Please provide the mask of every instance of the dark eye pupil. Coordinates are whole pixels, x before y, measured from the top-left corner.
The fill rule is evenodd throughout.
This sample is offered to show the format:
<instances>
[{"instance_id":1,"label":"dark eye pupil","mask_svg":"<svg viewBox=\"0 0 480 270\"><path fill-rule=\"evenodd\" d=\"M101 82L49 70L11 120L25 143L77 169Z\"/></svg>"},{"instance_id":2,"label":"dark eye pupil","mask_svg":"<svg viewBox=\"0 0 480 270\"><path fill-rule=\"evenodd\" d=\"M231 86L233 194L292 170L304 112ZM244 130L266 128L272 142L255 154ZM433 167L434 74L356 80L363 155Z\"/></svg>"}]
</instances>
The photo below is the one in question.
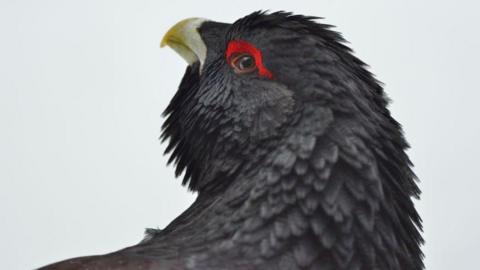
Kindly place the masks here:
<instances>
[{"instance_id":1,"label":"dark eye pupil","mask_svg":"<svg viewBox=\"0 0 480 270\"><path fill-rule=\"evenodd\" d=\"M247 55L245 55L240 58L238 62L238 67L241 69L248 69L254 67L255 63L253 58L251 56Z\"/></svg>"}]
</instances>

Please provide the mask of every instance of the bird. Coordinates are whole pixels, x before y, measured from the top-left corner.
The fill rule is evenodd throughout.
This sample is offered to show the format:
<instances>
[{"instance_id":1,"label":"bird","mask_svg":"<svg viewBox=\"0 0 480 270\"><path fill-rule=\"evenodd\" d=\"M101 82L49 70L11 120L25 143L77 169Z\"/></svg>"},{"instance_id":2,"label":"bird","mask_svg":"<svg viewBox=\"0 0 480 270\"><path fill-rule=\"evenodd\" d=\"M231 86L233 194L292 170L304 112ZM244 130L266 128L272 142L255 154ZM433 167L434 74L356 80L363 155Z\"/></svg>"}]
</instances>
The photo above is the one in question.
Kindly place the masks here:
<instances>
[{"instance_id":1,"label":"bird","mask_svg":"<svg viewBox=\"0 0 480 270\"><path fill-rule=\"evenodd\" d=\"M388 108L389 101L383 86L349 47L346 40L322 18L285 12L255 11L229 24L198 18L184 19L170 28L161 41L161 47L168 46L180 55L188 64L178 89L164 112L161 140L167 143L166 151L178 177L183 176L182 184L198 195L192 205L163 229L147 229L145 238L137 244L108 254L73 258L39 268L43 270L141 270L218 270L222 269L245 270L263 269L298 270L419 270L424 268L422 248L422 221L413 203L420 195L417 179L406 151L409 147L400 125L393 117Z\"/></svg>"}]
</instances>

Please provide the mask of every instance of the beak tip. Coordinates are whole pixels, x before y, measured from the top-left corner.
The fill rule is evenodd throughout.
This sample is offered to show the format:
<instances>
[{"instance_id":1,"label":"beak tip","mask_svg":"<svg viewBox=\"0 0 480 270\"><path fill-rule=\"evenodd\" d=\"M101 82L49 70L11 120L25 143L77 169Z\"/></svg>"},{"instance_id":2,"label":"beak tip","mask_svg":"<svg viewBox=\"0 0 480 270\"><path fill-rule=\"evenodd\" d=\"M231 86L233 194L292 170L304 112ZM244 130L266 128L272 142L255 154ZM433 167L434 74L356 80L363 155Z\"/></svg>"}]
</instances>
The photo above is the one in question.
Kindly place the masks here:
<instances>
[{"instance_id":1,"label":"beak tip","mask_svg":"<svg viewBox=\"0 0 480 270\"><path fill-rule=\"evenodd\" d=\"M163 47L167 46L167 41L165 39L162 39L161 43L160 41L160 48L165 48Z\"/></svg>"}]
</instances>

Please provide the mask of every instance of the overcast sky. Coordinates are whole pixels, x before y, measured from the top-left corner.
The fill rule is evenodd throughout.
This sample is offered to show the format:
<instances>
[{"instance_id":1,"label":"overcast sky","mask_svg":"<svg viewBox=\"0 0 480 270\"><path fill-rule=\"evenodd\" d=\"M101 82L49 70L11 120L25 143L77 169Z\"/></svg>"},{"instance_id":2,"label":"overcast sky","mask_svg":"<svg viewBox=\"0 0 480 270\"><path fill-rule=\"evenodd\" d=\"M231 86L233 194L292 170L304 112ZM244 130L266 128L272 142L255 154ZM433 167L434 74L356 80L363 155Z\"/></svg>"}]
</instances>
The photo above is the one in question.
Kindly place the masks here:
<instances>
[{"instance_id":1,"label":"overcast sky","mask_svg":"<svg viewBox=\"0 0 480 270\"><path fill-rule=\"evenodd\" d=\"M272 0L268 1L99 1L42 1L0 0L0 268L12 270L29 269L68 257L109 252L139 242L145 227L163 227L189 205L194 199L173 175L173 167L166 167L165 146L158 141L162 120L161 113L176 90L186 65L181 58L168 49L159 50L159 41L166 30L179 20L193 16L231 22L257 9L284 10L325 17L325 22L338 26L359 57L370 65L393 101L390 107L394 116L403 126L412 148L409 152L420 180L423 194L417 206L424 220L426 244L425 248L427 269L473 269L477 267L480 238L480 178L479 77L480 47L478 6L475 1L350 1L318 0L309 2Z\"/></svg>"}]
</instances>

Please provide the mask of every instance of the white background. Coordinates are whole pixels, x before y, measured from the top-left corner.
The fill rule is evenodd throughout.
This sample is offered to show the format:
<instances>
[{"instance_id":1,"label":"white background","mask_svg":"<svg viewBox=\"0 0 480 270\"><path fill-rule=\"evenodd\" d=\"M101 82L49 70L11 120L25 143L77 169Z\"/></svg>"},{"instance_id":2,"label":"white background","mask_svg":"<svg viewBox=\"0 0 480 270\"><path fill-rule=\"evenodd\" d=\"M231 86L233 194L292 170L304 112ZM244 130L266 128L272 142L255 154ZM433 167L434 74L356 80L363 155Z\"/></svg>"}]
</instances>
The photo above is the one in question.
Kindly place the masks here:
<instances>
[{"instance_id":1,"label":"white background","mask_svg":"<svg viewBox=\"0 0 480 270\"><path fill-rule=\"evenodd\" d=\"M162 156L165 145L158 141L163 120L160 115L173 95L185 70L185 62L171 50L157 48L163 33L179 19L195 16L230 22L258 9L283 10L326 17L326 22L338 26L360 58L372 66L372 70L384 84L393 102L390 107L394 115L403 125L412 149L409 153L421 182L423 195L417 206L424 220L426 242L425 248L427 269L477 269L480 237L479 160L479 72L480 54L478 5L473 1L339 1L327 0L306 2L294 1L159 1L28 1L0 0L0 269L31 269L67 257L108 252L139 242L145 227L163 227L193 201L194 196L180 185L180 179L174 179L172 167L166 167L166 158Z\"/></svg>"}]
</instances>

